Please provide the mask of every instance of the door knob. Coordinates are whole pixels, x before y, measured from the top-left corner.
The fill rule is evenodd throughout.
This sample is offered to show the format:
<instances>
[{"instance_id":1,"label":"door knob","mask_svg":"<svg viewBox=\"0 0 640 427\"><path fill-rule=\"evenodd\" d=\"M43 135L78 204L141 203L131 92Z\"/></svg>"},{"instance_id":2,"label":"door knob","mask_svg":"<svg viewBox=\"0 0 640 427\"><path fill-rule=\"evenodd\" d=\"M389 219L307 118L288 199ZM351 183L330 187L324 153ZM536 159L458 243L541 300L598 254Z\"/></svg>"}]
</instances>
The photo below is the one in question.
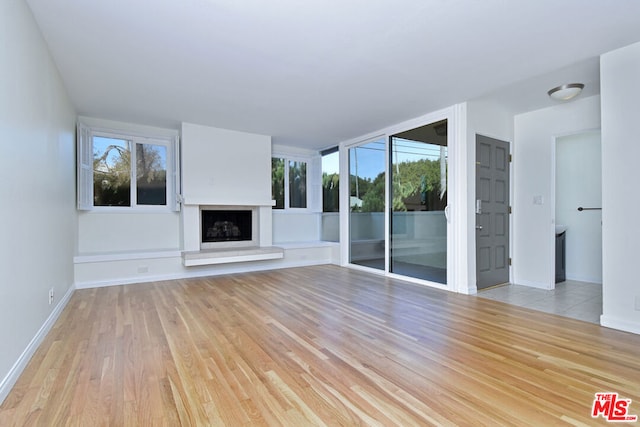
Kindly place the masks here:
<instances>
[{"instance_id":1,"label":"door knob","mask_svg":"<svg viewBox=\"0 0 640 427\"><path fill-rule=\"evenodd\" d=\"M475 226L476 230L482 230L483 228L483 226L479 225L477 225Z\"/></svg>"}]
</instances>

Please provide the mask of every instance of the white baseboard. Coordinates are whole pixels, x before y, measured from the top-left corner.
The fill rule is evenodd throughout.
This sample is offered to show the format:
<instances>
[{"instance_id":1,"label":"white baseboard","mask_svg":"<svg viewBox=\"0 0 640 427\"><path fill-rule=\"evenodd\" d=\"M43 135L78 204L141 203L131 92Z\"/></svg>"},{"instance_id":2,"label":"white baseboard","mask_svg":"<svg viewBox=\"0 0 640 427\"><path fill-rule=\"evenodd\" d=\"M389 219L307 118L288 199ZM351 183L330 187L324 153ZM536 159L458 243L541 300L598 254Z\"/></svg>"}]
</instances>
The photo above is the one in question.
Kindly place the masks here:
<instances>
[{"instance_id":1,"label":"white baseboard","mask_svg":"<svg viewBox=\"0 0 640 427\"><path fill-rule=\"evenodd\" d=\"M602 277L592 277L576 276L567 274L566 276L566 280L567 280L590 283L601 284L602 282Z\"/></svg>"},{"instance_id":2,"label":"white baseboard","mask_svg":"<svg viewBox=\"0 0 640 427\"><path fill-rule=\"evenodd\" d=\"M600 318L600 323L602 326L636 334L640 334L640 323L630 322L627 320L620 319L613 316L603 314Z\"/></svg>"},{"instance_id":3,"label":"white baseboard","mask_svg":"<svg viewBox=\"0 0 640 427\"><path fill-rule=\"evenodd\" d=\"M74 286L70 286L68 290L58 303L17 360L4 378L0 382L0 404L4 401L17 381L29 362L31 358L53 326L71 298L75 290Z\"/></svg>"},{"instance_id":4,"label":"white baseboard","mask_svg":"<svg viewBox=\"0 0 640 427\"><path fill-rule=\"evenodd\" d=\"M519 281L514 281L514 284L518 285L527 286L540 289L549 290L553 289L553 287L550 287L549 284L545 283L529 281L525 280L517 280Z\"/></svg>"},{"instance_id":5,"label":"white baseboard","mask_svg":"<svg viewBox=\"0 0 640 427\"><path fill-rule=\"evenodd\" d=\"M467 286L469 287L464 287L458 290L459 293L467 295L476 295L478 292L478 290L476 286Z\"/></svg>"}]
</instances>

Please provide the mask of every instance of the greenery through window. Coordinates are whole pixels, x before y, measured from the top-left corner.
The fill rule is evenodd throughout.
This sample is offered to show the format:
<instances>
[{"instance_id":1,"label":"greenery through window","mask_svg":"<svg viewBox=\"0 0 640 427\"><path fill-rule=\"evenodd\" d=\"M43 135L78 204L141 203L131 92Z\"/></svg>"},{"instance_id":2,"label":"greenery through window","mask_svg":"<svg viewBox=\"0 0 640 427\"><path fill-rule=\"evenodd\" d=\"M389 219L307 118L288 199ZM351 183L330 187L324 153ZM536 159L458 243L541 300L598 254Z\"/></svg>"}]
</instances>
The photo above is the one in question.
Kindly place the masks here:
<instances>
[{"instance_id":1,"label":"greenery through window","mask_svg":"<svg viewBox=\"0 0 640 427\"><path fill-rule=\"evenodd\" d=\"M392 205L393 211L443 211L447 204L447 147L440 145L394 137L392 139Z\"/></svg>"},{"instance_id":2,"label":"greenery through window","mask_svg":"<svg viewBox=\"0 0 640 427\"><path fill-rule=\"evenodd\" d=\"M322 156L322 177L323 199L323 212L339 212L339 171L338 167L339 163L339 152L337 151Z\"/></svg>"},{"instance_id":3,"label":"greenery through window","mask_svg":"<svg viewBox=\"0 0 640 427\"><path fill-rule=\"evenodd\" d=\"M93 137L93 168L94 206L130 206L131 202L131 155L130 142L126 140L120 139L101 137Z\"/></svg>"},{"instance_id":4,"label":"greenery through window","mask_svg":"<svg viewBox=\"0 0 640 427\"><path fill-rule=\"evenodd\" d=\"M385 212L385 172L384 168L385 162L385 143L383 139L358 146L350 149L350 175L349 179L350 209L351 212Z\"/></svg>"},{"instance_id":5,"label":"greenery through window","mask_svg":"<svg viewBox=\"0 0 640 427\"><path fill-rule=\"evenodd\" d=\"M306 190L307 182L306 163L299 161L289 161L289 207L294 208L307 208L307 192Z\"/></svg>"},{"instance_id":6,"label":"greenery through window","mask_svg":"<svg viewBox=\"0 0 640 427\"><path fill-rule=\"evenodd\" d=\"M303 161L298 161L281 158L272 158L272 197L275 202L274 209L302 208L307 208L307 163Z\"/></svg>"},{"instance_id":7,"label":"greenery through window","mask_svg":"<svg viewBox=\"0 0 640 427\"><path fill-rule=\"evenodd\" d=\"M137 205L166 205L167 201L167 171L166 167L167 147L159 145L145 144L138 143L136 146L136 177Z\"/></svg>"},{"instance_id":8,"label":"greenery through window","mask_svg":"<svg viewBox=\"0 0 640 427\"><path fill-rule=\"evenodd\" d=\"M272 158L272 197L275 202L274 209L284 209L284 204L285 198L284 194L285 190L285 170L284 166L285 164L285 160L281 158Z\"/></svg>"},{"instance_id":9,"label":"greenery through window","mask_svg":"<svg viewBox=\"0 0 640 427\"><path fill-rule=\"evenodd\" d=\"M390 272L447 285L447 222L445 214L447 202L448 151L447 128L447 119L402 132L391 136L389 148L389 185L390 191L389 242L390 246L389 259L389 268ZM410 247L410 251L405 250Z\"/></svg>"},{"instance_id":10,"label":"greenery through window","mask_svg":"<svg viewBox=\"0 0 640 427\"><path fill-rule=\"evenodd\" d=\"M167 146L144 143L135 143L131 140L104 136L93 136L93 206L129 207L134 205L163 206L167 205ZM131 150L135 144L135 153Z\"/></svg>"}]
</instances>

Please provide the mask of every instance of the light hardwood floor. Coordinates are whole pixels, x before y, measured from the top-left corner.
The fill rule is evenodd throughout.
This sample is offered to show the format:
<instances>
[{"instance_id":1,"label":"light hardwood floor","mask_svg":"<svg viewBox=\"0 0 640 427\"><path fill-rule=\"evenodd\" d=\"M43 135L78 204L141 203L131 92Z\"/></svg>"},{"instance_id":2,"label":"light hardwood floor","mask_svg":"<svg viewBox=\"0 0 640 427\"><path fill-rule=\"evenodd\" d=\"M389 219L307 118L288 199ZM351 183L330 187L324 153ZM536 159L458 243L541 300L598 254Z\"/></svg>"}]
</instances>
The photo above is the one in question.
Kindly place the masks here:
<instances>
[{"instance_id":1,"label":"light hardwood floor","mask_svg":"<svg viewBox=\"0 0 640 427\"><path fill-rule=\"evenodd\" d=\"M471 425L604 425L605 420L590 418L595 392L616 392L632 401L630 412L640 415L640 336L473 296L458 295L334 266L320 266L216 277L149 283L77 291L0 409L0 425L158 426L329 425Z\"/></svg>"}]
</instances>

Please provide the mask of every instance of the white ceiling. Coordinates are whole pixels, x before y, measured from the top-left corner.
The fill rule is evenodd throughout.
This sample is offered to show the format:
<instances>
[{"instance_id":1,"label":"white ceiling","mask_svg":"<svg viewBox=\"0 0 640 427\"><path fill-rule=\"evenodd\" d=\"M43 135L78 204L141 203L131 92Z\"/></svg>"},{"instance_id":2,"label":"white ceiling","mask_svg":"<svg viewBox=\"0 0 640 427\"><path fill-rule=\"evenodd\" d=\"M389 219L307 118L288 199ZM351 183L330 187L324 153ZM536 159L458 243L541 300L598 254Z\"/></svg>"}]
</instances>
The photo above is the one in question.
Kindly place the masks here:
<instances>
[{"instance_id":1,"label":"white ceiling","mask_svg":"<svg viewBox=\"0 0 640 427\"><path fill-rule=\"evenodd\" d=\"M598 93L598 55L640 40L640 0L270 0L27 0L45 37L78 114L149 125L177 127L181 121L270 135L275 143L320 149L462 101L483 97L493 98L519 113L551 105L545 92L553 86L578 80L588 84L582 96Z\"/></svg>"}]
</instances>

